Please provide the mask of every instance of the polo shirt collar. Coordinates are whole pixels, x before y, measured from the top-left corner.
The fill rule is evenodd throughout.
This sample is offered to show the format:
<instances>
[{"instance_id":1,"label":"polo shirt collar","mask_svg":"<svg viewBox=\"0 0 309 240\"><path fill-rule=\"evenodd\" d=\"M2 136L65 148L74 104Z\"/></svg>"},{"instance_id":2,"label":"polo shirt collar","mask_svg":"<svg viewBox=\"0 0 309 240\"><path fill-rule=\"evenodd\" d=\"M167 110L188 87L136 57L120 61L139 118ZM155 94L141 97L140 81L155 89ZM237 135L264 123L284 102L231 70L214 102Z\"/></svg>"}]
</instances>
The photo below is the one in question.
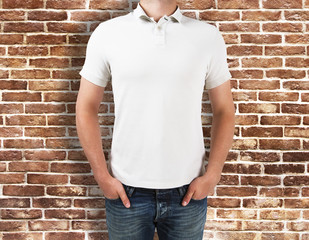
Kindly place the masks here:
<instances>
[{"instance_id":1,"label":"polo shirt collar","mask_svg":"<svg viewBox=\"0 0 309 240\"><path fill-rule=\"evenodd\" d=\"M150 18L146 13L141 6L139 2L138 2L137 6L133 11L133 15L137 18L145 18L150 19ZM173 14L169 15L170 18L175 20L180 23L181 23L182 15L178 4L177 7Z\"/></svg>"}]
</instances>

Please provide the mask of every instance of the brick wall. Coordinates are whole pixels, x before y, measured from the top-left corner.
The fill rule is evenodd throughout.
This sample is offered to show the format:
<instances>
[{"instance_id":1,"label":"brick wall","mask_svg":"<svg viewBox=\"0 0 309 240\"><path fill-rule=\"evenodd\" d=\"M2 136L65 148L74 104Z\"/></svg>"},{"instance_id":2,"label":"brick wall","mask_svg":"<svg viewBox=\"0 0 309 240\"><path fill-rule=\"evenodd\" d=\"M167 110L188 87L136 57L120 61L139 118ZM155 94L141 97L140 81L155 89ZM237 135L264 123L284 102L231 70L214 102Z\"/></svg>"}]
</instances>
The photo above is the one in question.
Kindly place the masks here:
<instances>
[{"instance_id":1,"label":"brick wall","mask_svg":"<svg viewBox=\"0 0 309 240\"><path fill-rule=\"evenodd\" d=\"M1 80L0 131L0 209L1 213L0 238L4 240L37 239L53 240L72 239L107 239L104 198L94 179L89 165L82 150L76 133L74 112L80 77L78 73L83 64L87 42L90 34L100 22L131 12L138 2L93 0L2 0L0 14L1 25L0 46L0 76ZM309 51L309 0L197 0L193 1L178 1L183 14L216 25L222 33L226 41L236 112L235 139L219 183L213 196L209 196L207 221L205 227L205 239L224 239L266 240L270 239L309 240L309 178L308 174L309 142L309 85L308 81ZM110 82L106 89L100 112L103 147L108 160L114 116L112 88ZM203 127L207 154L209 153L210 137L211 107L205 90L203 101Z\"/></svg>"}]
</instances>

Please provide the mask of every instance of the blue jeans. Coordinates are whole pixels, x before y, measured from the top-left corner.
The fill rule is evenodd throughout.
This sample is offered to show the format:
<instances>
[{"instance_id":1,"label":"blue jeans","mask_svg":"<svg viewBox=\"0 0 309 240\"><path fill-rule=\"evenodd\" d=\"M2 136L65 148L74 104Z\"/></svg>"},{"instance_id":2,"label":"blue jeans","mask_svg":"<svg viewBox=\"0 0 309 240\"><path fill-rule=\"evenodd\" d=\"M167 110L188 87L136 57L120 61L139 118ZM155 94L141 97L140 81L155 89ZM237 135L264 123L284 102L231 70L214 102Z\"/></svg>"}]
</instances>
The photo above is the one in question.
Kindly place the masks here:
<instances>
[{"instance_id":1,"label":"blue jeans","mask_svg":"<svg viewBox=\"0 0 309 240\"><path fill-rule=\"evenodd\" d=\"M152 189L129 186L122 183L129 199L131 204L130 208L126 208L123 204L120 198L114 199L109 199L105 197L106 217L109 239L112 240L153 240L156 227L159 240L199 240L203 239L204 226L206 221L207 205L207 195L204 199L198 200L191 199L187 206L182 206L182 200L188 188L189 184L174 188L166 189Z\"/></svg>"}]
</instances>

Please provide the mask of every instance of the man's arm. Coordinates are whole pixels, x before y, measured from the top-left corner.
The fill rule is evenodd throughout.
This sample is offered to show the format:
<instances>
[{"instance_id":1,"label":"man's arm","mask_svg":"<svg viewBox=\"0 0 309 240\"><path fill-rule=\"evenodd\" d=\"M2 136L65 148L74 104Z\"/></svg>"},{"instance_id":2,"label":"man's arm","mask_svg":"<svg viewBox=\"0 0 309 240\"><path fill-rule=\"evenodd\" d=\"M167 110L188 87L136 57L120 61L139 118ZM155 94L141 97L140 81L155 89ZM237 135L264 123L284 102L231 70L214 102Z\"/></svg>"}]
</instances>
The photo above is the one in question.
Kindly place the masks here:
<instances>
[{"instance_id":1,"label":"man's arm","mask_svg":"<svg viewBox=\"0 0 309 240\"><path fill-rule=\"evenodd\" d=\"M226 81L226 82L217 87L208 90L208 93L211 104L213 116L212 122L211 133L210 153L208 161L207 171L205 172L204 176L210 175L214 177L220 178L221 174L226 158L231 147L232 146L235 126L235 109L230 85L230 81Z\"/></svg>"},{"instance_id":2,"label":"man's arm","mask_svg":"<svg viewBox=\"0 0 309 240\"><path fill-rule=\"evenodd\" d=\"M108 171L105 157L103 152L100 128L98 117L98 113L101 101L103 97L105 87L98 86L82 77L76 103L76 124L78 136L86 156L91 166L95 178L105 196L112 199L120 197L124 203L129 203L126 193L120 181L112 177Z\"/></svg>"},{"instance_id":3,"label":"man's arm","mask_svg":"<svg viewBox=\"0 0 309 240\"><path fill-rule=\"evenodd\" d=\"M208 161L207 170L204 175L196 178L191 182L187 192L183 200L183 206L187 205L191 198L198 200L204 198L208 195L213 193L215 187L220 180L223 167L227 156L233 142L235 123L235 109L233 101L230 83L230 80L229 80L216 87L209 89L208 93L211 104L213 116L211 132L211 136L210 153Z\"/></svg>"}]
</instances>

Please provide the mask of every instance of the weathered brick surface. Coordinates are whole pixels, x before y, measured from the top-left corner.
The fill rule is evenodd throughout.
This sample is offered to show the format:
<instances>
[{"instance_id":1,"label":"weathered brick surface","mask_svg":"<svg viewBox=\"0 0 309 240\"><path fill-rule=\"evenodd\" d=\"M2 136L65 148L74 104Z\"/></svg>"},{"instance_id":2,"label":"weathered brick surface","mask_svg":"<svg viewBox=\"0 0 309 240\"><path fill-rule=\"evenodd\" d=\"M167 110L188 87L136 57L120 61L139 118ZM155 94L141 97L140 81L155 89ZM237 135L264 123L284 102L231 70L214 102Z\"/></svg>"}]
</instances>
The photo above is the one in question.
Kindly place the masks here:
<instances>
[{"instance_id":1,"label":"weathered brick surface","mask_svg":"<svg viewBox=\"0 0 309 240\"><path fill-rule=\"evenodd\" d=\"M100 22L129 13L138 3L126 0L114 1L90 0L2 0L0 6L1 35L0 40L0 86L1 90L0 117L0 240L68 240L97 240L108 239L104 196L93 176L89 164L77 137L75 113L75 105L80 79L78 72L84 63L87 43L92 32ZM231 85L236 112L236 122L233 144L214 194L208 197L207 221L205 226L204 239L221 240L309 240L309 176L309 115L309 80L309 45L309 0L207 0L185 1L178 1L184 15L212 24L220 30L226 43L228 62L232 76ZM109 159L114 112L112 85L108 83L99 111L99 120L105 157ZM209 153L212 116L204 114L212 109L206 89L202 99L202 120L206 152Z\"/></svg>"}]
</instances>

